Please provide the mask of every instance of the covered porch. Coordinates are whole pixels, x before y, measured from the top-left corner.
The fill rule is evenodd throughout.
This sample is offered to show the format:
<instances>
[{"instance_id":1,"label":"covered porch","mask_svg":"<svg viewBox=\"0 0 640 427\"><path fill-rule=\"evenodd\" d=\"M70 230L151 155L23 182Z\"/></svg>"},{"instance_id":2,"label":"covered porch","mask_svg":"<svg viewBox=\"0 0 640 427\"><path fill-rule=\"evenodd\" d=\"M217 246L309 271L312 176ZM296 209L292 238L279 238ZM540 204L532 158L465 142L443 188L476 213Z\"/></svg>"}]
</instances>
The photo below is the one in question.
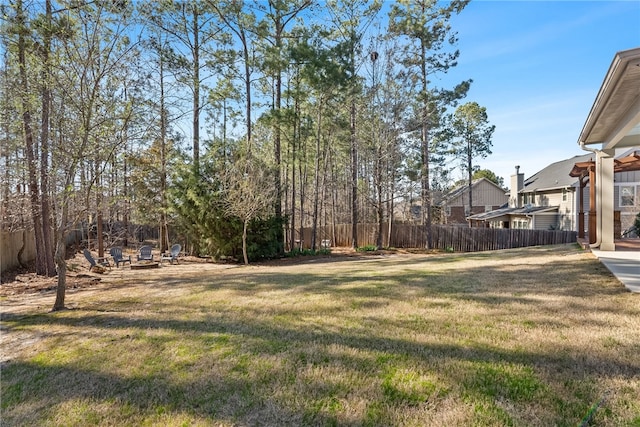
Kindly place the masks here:
<instances>
[{"instance_id":1,"label":"covered porch","mask_svg":"<svg viewBox=\"0 0 640 427\"><path fill-rule=\"evenodd\" d=\"M596 184L596 163L593 159L588 161L575 163L569 175L579 179L579 183L578 202L579 206L578 219L578 239L584 239L585 222L584 199L585 188L589 183L589 208L588 217L589 221L588 228L588 244L594 244L597 240L597 207ZM640 171L640 150L629 153L623 157L614 159L614 173L636 171ZM619 230L615 227L616 221L614 210L614 239L619 238L620 234ZM640 241L638 245L640 249Z\"/></svg>"},{"instance_id":2,"label":"covered porch","mask_svg":"<svg viewBox=\"0 0 640 427\"><path fill-rule=\"evenodd\" d=\"M614 176L616 165L614 158L617 149L640 148L640 47L619 52L615 55L580 134L578 143L583 150L594 152L594 164L589 176L595 201L593 225L588 228L595 231L591 247L598 248L602 251L614 251L616 247L616 237L614 231Z\"/></svg>"}]
</instances>

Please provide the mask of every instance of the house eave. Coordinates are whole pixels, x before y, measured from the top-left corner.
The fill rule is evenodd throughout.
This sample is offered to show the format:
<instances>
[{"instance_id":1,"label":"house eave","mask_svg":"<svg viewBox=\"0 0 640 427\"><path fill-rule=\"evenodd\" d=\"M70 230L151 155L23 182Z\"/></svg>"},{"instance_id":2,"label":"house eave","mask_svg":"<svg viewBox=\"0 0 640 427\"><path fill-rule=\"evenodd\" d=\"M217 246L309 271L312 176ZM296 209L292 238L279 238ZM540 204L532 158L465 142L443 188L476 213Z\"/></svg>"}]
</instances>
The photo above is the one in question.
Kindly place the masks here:
<instances>
[{"instance_id":1,"label":"house eave","mask_svg":"<svg viewBox=\"0 0 640 427\"><path fill-rule=\"evenodd\" d=\"M575 188L576 187L576 183L571 183L573 184L568 184L554 187L540 188L528 189L524 189L520 191L520 194L529 193L539 192L552 191L558 190Z\"/></svg>"},{"instance_id":2,"label":"house eave","mask_svg":"<svg viewBox=\"0 0 640 427\"><path fill-rule=\"evenodd\" d=\"M523 207L515 208L510 208L507 210L499 210L491 212L488 212L477 214L467 217L467 220L484 221L495 220L499 218L503 218L507 219L513 216L534 216L538 214L559 210L559 206L534 206L530 208Z\"/></svg>"},{"instance_id":3,"label":"house eave","mask_svg":"<svg viewBox=\"0 0 640 427\"><path fill-rule=\"evenodd\" d=\"M578 139L578 144L582 146L593 145L600 145L602 149L612 149L640 145L640 47L629 50L618 52L614 58L599 91Z\"/></svg>"}]
</instances>

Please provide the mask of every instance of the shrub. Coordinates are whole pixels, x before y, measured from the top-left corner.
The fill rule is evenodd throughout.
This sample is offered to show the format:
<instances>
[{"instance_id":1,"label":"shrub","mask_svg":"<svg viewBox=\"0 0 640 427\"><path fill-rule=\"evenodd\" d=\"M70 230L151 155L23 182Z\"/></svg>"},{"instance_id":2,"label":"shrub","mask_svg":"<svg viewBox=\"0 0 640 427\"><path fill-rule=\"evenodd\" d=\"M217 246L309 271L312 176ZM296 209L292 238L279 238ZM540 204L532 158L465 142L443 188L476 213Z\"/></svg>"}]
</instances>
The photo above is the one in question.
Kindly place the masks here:
<instances>
[{"instance_id":1,"label":"shrub","mask_svg":"<svg viewBox=\"0 0 640 427\"><path fill-rule=\"evenodd\" d=\"M317 250L307 249L303 249L295 248L285 254L286 256L291 258L295 257L304 256L327 255L331 254L331 250L328 248L322 248Z\"/></svg>"}]
</instances>

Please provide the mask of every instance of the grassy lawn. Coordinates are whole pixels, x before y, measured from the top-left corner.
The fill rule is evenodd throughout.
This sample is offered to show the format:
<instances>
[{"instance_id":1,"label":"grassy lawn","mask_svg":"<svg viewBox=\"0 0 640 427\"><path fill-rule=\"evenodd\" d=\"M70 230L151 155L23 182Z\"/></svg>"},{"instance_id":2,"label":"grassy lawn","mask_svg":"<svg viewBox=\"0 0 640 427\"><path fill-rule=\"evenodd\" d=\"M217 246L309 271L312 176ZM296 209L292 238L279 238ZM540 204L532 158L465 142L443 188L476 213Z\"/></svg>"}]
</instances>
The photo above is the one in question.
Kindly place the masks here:
<instances>
[{"instance_id":1,"label":"grassy lawn","mask_svg":"<svg viewBox=\"0 0 640 427\"><path fill-rule=\"evenodd\" d=\"M571 245L473 254L364 256L348 258L320 257L247 267L213 269L211 265L162 268L160 279L128 271L97 291L70 293L67 300L72 310L47 314L45 308L20 314L3 314L3 333L25 333L38 339L1 368L1 425L85 426L89 425L138 426L297 426L301 425L378 426L577 426L593 411L589 426L640 426L640 295L631 294L591 255Z\"/></svg>"}]
</instances>

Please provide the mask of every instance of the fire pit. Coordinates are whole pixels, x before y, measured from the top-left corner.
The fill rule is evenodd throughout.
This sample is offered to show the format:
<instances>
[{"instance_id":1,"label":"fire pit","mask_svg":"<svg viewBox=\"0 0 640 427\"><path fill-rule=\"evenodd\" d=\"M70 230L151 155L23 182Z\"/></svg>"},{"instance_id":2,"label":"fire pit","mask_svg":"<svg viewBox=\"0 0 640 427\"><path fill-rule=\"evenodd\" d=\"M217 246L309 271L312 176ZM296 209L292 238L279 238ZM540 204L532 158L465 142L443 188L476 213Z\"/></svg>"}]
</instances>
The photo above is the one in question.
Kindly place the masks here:
<instances>
[{"instance_id":1,"label":"fire pit","mask_svg":"<svg viewBox=\"0 0 640 427\"><path fill-rule=\"evenodd\" d=\"M133 270L142 269L146 269L159 268L159 263L155 262L140 262L136 263L132 263L131 265L131 269Z\"/></svg>"}]
</instances>

